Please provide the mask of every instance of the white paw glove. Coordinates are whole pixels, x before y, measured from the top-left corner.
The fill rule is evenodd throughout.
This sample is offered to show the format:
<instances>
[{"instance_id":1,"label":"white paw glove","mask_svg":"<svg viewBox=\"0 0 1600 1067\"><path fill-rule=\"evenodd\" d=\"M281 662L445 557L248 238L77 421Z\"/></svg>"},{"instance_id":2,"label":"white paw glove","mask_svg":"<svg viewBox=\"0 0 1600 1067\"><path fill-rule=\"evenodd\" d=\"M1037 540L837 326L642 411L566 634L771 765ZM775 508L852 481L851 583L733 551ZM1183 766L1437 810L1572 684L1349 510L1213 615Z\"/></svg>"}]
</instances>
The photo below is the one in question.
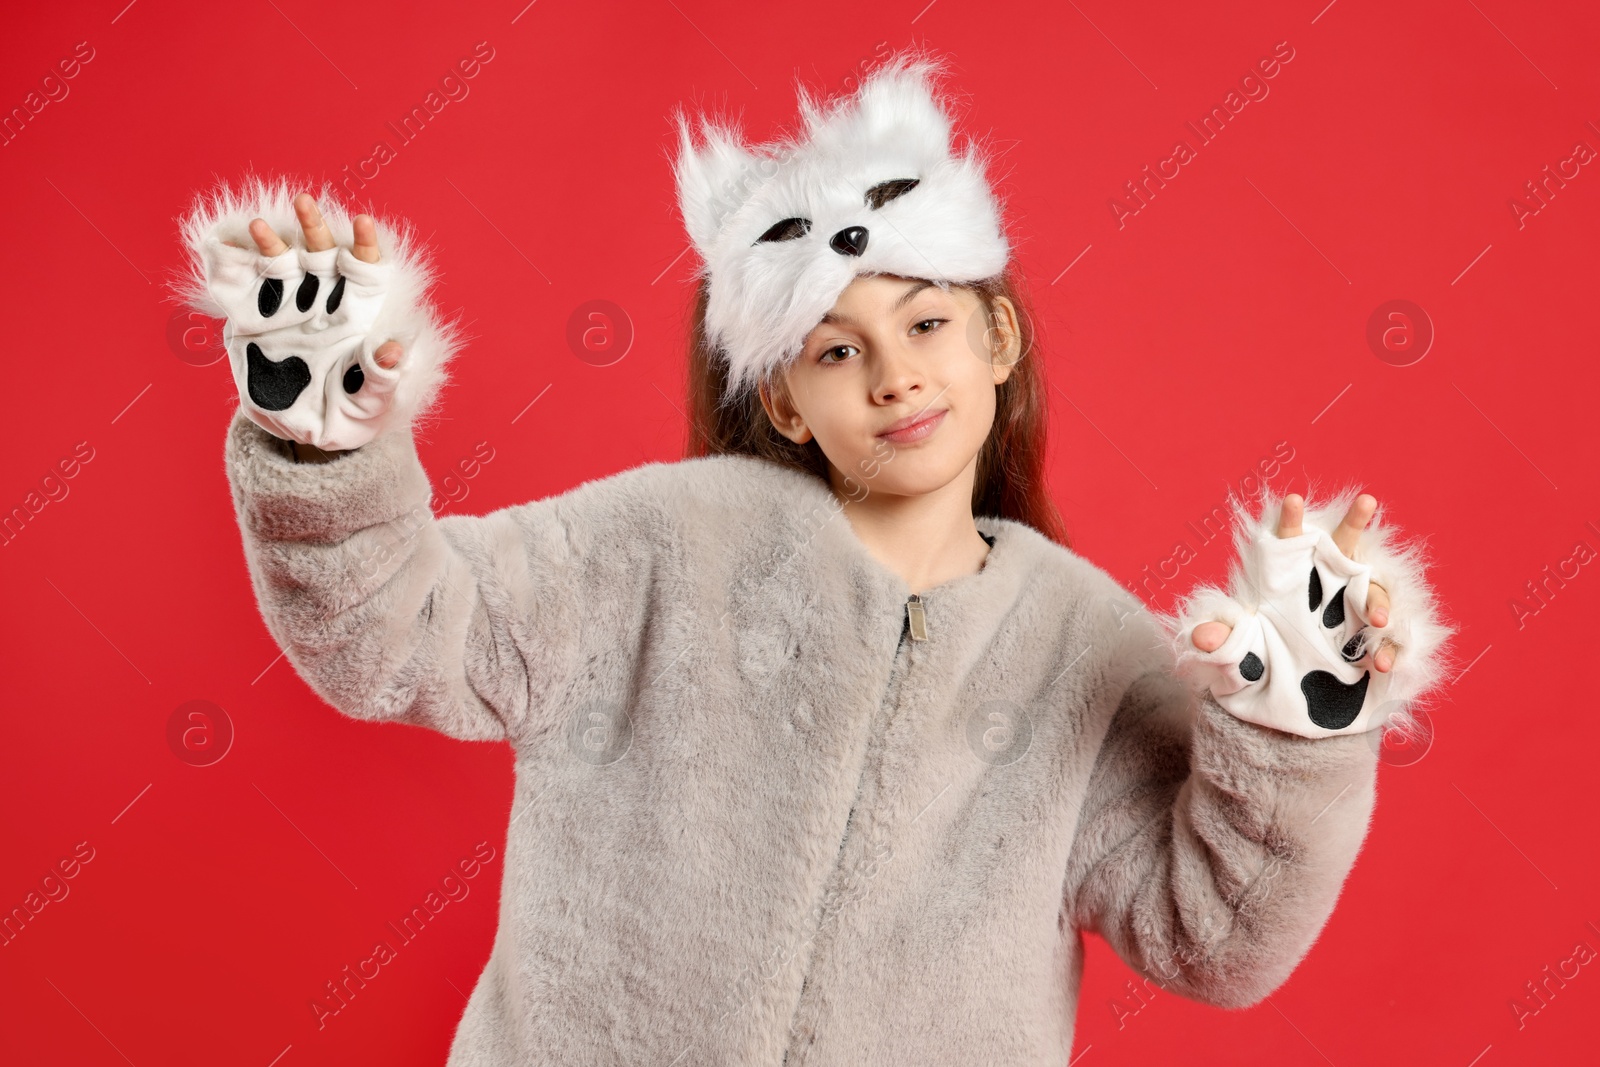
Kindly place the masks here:
<instances>
[{"instance_id":1,"label":"white paw glove","mask_svg":"<svg viewBox=\"0 0 1600 1067\"><path fill-rule=\"evenodd\" d=\"M283 179L270 186L256 180L243 193L224 188L200 199L183 224L193 275L180 287L194 310L226 320L221 333L244 414L275 436L329 450L355 449L390 428L407 424L429 406L445 377L443 368L452 353L453 341L435 322L422 298L431 274L410 247L408 227L395 231L378 219L379 262L369 264L353 254L354 229L349 215L326 188L314 198L337 245L329 250L309 251L292 203L299 190ZM277 256L262 256L249 233L249 222L262 217L289 247ZM372 357L377 348L392 338L403 345L400 364L385 370Z\"/></svg>"},{"instance_id":2,"label":"white paw glove","mask_svg":"<svg viewBox=\"0 0 1600 1067\"><path fill-rule=\"evenodd\" d=\"M1180 674L1212 695L1232 716L1310 738L1369 731L1389 724L1408 725L1408 706L1438 682L1444 671L1442 646L1453 631L1438 621L1417 546L1395 549L1378 513L1360 535L1352 557L1345 555L1331 537L1360 490L1348 489L1326 507L1306 507L1300 534L1286 539L1276 536L1282 500L1269 497L1258 520L1236 512L1235 545L1239 558L1230 571L1230 591L1200 586L1169 619ZM1193 644L1192 629L1210 620L1233 627L1225 642L1212 652L1202 652ZM1372 627L1368 613L1369 587L1376 582L1389 596L1389 618L1385 627ZM1391 671L1378 671L1372 661L1386 637L1394 645Z\"/></svg>"}]
</instances>

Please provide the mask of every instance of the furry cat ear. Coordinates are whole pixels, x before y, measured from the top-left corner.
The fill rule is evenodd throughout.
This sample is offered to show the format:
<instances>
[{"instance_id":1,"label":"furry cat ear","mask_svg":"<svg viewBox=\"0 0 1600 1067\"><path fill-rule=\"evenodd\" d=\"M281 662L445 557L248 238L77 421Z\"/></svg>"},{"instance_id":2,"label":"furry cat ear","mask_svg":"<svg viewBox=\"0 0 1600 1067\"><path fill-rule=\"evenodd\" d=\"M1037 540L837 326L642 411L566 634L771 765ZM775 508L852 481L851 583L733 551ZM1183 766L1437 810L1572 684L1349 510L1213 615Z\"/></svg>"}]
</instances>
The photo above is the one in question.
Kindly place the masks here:
<instances>
[{"instance_id":1,"label":"furry cat ear","mask_svg":"<svg viewBox=\"0 0 1600 1067\"><path fill-rule=\"evenodd\" d=\"M912 159L937 159L951 154L952 126L950 117L928 89L945 71L947 61L930 53L910 52L885 65L886 77L868 77L854 97L838 97L830 107L818 104L803 87L799 91L800 109L811 148L843 155L891 144Z\"/></svg>"},{"instance_id":2,"label":"furry cat ear","mask_svg":"<svg viewBox=\"0 0 1600 1067\"><path fill-rule=\"evenodd\" d=\"M916 158L940 158L950 154L950 117L925 88L946 74L947 60L927 51L908 50L882 68L893 71L893 77L869 77L855 96L840 96L829 106L819 103L803 85L797 91L806 139L812 146L835 150L847 150L892 143Z\"/></svg>"},{"instance_id":3,"label":"furry cat ear","mask_svg":"<svg viewBox=\"0 0 1600 1067\"><path fill-rule=\"evenodd\" d=\"M680 142L674 165L679 205L686 229L702 260L711 260L710 252L727 216L738 210L776 167L776 163L751 153L743 147L737 130L702 117L700 123L703 146L695 146L688 119L680 109L676 116Z\"/></svg>"}]
</instances>

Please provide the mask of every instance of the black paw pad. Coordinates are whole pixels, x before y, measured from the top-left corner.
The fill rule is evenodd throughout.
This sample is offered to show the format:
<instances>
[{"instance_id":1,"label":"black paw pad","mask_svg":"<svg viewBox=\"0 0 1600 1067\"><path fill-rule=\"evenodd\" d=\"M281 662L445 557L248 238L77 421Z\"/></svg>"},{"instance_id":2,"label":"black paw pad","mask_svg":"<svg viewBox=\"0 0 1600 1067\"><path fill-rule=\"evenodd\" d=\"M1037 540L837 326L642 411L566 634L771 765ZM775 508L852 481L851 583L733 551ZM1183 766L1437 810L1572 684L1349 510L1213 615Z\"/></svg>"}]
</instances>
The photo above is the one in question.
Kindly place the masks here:
<instances>
[{"instance_id":1,"label":"black paw pad","mask_svg":"<svg viewBox=\"0 0 1600 1067\"><path fill-rule=\"evenodd\" d=\"M1306 674L1301 681L1302 692L1306 699L1309 717L1317 726L1331 730L1343 729L1355 721L1362 711L1371 672L1364 672L1356 682L1346 684L1329 672L1318 670ZM1324 629L1335 630L1343 626L1347 619L1345 595L1348 585L1341 588L1323 605L1324 589L1318 570L1313 565L1308 580L1308 608L1314 613L1321 609L1321 624ZM1359 661L1365 653L1365 632L1358 630L1341 648L1340 655L1347 664Z\"/></svg>"},{"instance_id":2,"label":"black paw pad","mask_svg":"<svg viewBox=\"0 0 1600 1067\"><path fill-rule=\"evenodd\" d=\"M289 409L311 380L311 373L306 363L298 357L291 356L280 362L273 362L266 357L258 345L252 342L247 345L247 382L250 399L260 408L267 411L280 411Z\"/></svg>"},{"instance_id":3,"label":"black paw pad","mask_svg":"<svg viewBox=\"0 0 1600 1067\"><path fill-rule=\"evenodd\" d=\"M1336 629L1344 623L1346 616L1344 595L1348 586L1341 588L1335 596L1329 600L1326 606L1322 604L1324 593L1319 571L1313 565L1308 580L1308 598L1309 610L1316 611L1319 607L1323 608L1322 623L1325 629Z\"/></svg>"},{"instance_id":4,"label":"black paw pad","mask_svg":"<svg viewBox=\"0 0 1600 1067\"><path fill-rule=\"evenodd\" d=\"M1301 680L1301 689L1306 699L1310 718L1319 727L1331 730L1343 729L1353 723L1360 714L1365 700L1370 675L1367 671L1354 683L1344 683L1330 673L1318 670L1306 674Z\"/></svg>"},{"instance_id":5,"label":"black paw pad","mask_svg":"<svg viewBox=\"0 0 1600 1067\"><path fill-rule=\"evenodd\" d=\"M1344 623L1346 617L1345 606L1345 586L1338 591L1330 600L1323 612L1322 625L1327 629L1336 629Z\"/></svg>"},{"instance_id":6,"label":"black paw pad","mask_svg":"<svg viewBox=\"0 0 1600 1067\"><path fill-rule=\"evenodd\" d=\"M343 388L347 394L354 394L359 391L364 383L364 372L359 363L354 363L346 372L342 379Z\"/></svg>"},{"instance_id":7,"label":"black paw pad","mask_svg":"<svg viewBox=\"0 0 1600 1067\"><path fill-rule=\"evenodd\" d=\"M1253 652L1248 652L1242 659L1238 666L1241 675L1248 681L1252 682L1259 681L1264 674L1265 666L1263 661Z\"/></svg>"},{"instance_id":8,"label":"black paw pad","mask_svg":"<svg viewBox=\"0 0 1600 1067\"><path fill-rule=\"evenodd\" d=\"M268 278L263 280L262 286L258 294L258 312L263 317L269 317L275 314L281 305L283 293L283 283L281 279Z\"/></svg>"},{"instance_id":9,"label":"black paw pad","mask_svg":"<svg viewBox=\"0 0 1600 1067\"><path fill-rule=\"evenodd\" d=\"M339 276L336 281L328 297L326 311L331 314L339 307L345 289L345 277Z\"/></svg>"},{"instance_id":10,"label":"black paw pad","mask_svg":"<svg viewBox=\"0 0 1600 1067\"><path fill-rule=\"evenodd\" d=\"M320 284L318 277L314 274L307 273L297 290L295 300L297 309L301 312L308 310L314 301Z\"/></svg>"}]
</instances>

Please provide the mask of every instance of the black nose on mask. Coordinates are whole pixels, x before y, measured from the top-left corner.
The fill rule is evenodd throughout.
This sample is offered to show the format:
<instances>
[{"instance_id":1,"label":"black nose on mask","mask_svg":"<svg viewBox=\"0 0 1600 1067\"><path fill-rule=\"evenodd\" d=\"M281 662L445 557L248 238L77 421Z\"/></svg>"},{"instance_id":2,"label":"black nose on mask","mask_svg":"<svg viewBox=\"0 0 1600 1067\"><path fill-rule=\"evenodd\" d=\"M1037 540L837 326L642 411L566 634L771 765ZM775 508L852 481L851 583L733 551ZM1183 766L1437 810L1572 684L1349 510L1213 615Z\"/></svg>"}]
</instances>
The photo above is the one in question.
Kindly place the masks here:
<instances>
[{"instance_id":1,"label":"black nose on mask","mask_svg":"<svg viewBox=\"0 0 1600 1067\"><path fill-rule=\"evenodd\" d=\"M830 241L830 247L841 255L860 256L864 253L868 242L868 231L865 227L853 226L842 230L833 235Z\"/></svg>"}]
</instances>

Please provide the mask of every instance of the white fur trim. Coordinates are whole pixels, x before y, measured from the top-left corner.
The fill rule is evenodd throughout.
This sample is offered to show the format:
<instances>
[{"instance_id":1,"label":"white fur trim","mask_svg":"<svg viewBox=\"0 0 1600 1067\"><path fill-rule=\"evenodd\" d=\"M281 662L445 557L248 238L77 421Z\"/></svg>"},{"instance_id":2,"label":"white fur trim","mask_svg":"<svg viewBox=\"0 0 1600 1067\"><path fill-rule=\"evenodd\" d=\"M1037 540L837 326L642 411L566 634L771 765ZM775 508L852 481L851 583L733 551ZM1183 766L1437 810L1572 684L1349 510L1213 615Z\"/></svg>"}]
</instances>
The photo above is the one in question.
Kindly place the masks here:
<instances>
[{"instance_id":1,"label":"white fur trim","mask_svg":"<svg viewBox=\"0 0 1600 1067\"><path fill-rule=\"evenodd\" d=\"M1000 222L1001 209L985 178L985 156L975 145L952 153L951 121L930 85L942 62L914 49L890 57L867 76L857 94L821 107L802 86L797 90L804 131L799 137L747 148L735 126L701 116L702 147L695 147L688 120L678 113L679 149L674 163L681 214L709 281L705 332L729 364L728 396L732 398L799 354L805 338L858 274L884 273L957 284L999 276L1008 262L1009 246ZM866 204L865 191L881 182L917 178L919 185L875 210ZM830 238L853 225L867 228L868 238L862 255L844 255L830 248ZM760 236L787 217L811 220L810 232L793 240L760 242Z\"/></svg>"},{"instance_id":2,"label":"white fur trim","mask_svg":"<svg viewBox=\"0 0 1600 1067\"><path fill-rule=\"evenodd\" d=\"M288 177L268 180L251 175L238 190L225 184L198 195L179 226L188 254L187 274L173 282L179 299L202 314L225 319L223 336L243 412L273 435L330 450L356 448L387 430L427 416L448 376L445 368L461 341L454 325L438 323L425 298L434 274L408 223L398 219L376 218L380 261L372 265L353 256L353 215L329 184L313 194L336 243L334 250L307 251L292 199L311 185ZM261 256L248 231L249 222L261 217L290 248L276 257ZM390 338L402 343L401 364L386 371L373 360L374 351ZM268 279L282 286L280 305L271 315L262 315L258 301ZM295 299L307 274L317 277L316 295L302 312ZM346 374L359 362L363 383L354 395L345 391ZM341 276L345 282L337 308L328 311L329 298ZM290 359L298 358L306 369L297 378L285 372L300 370ZM280 374L275 388L262 366Z\"/></svg>"},{"instance_id":3,"label":"white fur trim","mask_svg":"<svg viewBox=\"0 0 1600 1067\"><path fill-rule=\"evenodd\" d=\"M1238 718L1309 737L1323 737L1389 727L1408 732L1416 727L1414 709L1437 687L1451 667L1445 645L1456 630L1442 620L1425 573L1423 544L1400 542L1395 530L1384 523L1382 502L1348 558L1330 537L1362 489L1347 487L1319 506L1308 490L1301 534L1287 539L1276 537L1283 496L1263 489L1254 519L1239 498L1233 498L1235 560L1230 566L1227 592L1212 585L1197 585L1172 614L1159 616L1172 640L1179 672ZM1319 670L1345 685L1367 678L1364 700L1354 721L1338 727L1318 726L1302 682ZM1193 627L1213 619L1233 627L1223 645L1209 654L1198 651L1192 640ZM1367 613L1369 585L1380 584L1390 598L1390 619L1384 627L1371 627ZM1344 589L1347 618L1333 629L1324 626L1323 609ZM1371 659L1385 637L1397 646L1392 671L1378 672ZM1361 657L1347 663L1339 651L1359 632L1366 634ZM1264 673L1253 682L1239 669L1249 652L1263 662ZM1313 565L1323 594L1315 610L1308 595ZM1342 721L1322 704L1324 721Z\"/></svg>"}]
</instances>

